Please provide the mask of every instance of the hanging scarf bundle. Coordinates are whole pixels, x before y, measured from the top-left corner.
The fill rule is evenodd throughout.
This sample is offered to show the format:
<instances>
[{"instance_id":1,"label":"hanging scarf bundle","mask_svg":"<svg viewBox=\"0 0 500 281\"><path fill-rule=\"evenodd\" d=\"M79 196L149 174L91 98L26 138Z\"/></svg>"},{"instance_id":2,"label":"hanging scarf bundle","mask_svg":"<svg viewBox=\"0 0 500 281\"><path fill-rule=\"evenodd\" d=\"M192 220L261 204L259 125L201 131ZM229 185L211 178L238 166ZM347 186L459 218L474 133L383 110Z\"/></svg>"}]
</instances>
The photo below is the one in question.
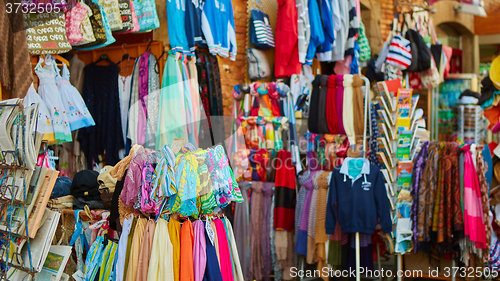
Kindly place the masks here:
<instances>
[{"instance_id":1,"label":"hanging scarf bundle","mask_svg":"<svg viewBox=\"0 0 500 281\"><path fill-rule=\"evenodd\" d=\"M183 151L184 153L178 154L176 161L177 165L175 169L176 194L169 199L169 210L173 213L178 213L183 216L197 216L199 212L196 202L197 202L197 197L196 190L199 185L198 162L194 154L188 151Z\"/></svg>"},{"instance_id":2,"label":"hanging scarf bundle","mask_svg":"<svg viewBox=\"0 0 500 281\"><path fill-rule=\"evenodd\" d=\"M174 177L174 173L175 157L171 149L167 144L161 149L161 156L159 161L154 171L152 182L153 184L153 188L151 194L151 198L158 206L164 198L174 195L176 188L176 182ZM155 213L158 215L158 208Z\"/></svg>"},{"instance_id":3,"label":"hanging scarf bundle","mask_svg":"<svg viewBox=\"0 0 500 281\"><path fill-rule=\"evenodd\" d=\"M462 250L462 261L467 264L468 264L470 258L468 253L474 253L481 257L481 251L486 248L486 241L485 224L482 213L481 192L469 145L467 145L462 148L465 154L464 173L464 224L465 228L464 230L466 237L460 241L460 246Z\"/></svg>"}]
</instances>

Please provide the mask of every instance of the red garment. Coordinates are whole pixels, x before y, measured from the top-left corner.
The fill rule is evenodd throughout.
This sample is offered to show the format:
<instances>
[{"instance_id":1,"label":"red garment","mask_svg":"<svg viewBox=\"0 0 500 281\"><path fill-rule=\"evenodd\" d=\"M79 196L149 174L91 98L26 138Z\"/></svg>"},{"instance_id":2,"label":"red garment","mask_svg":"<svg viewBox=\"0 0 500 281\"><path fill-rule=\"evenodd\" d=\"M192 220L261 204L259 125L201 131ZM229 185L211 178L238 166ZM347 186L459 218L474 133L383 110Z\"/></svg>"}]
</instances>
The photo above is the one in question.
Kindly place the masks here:
<instances>
[{"instance_id":1,"label":"red garment","mask_svg":"<svg viewBox=\"0 0 500 281\"><path fill-rule=\"evenodd\" d=\"M336 85L337 83L336 92L336 103L338 106L336 107L337 111L337 118L338 122L339 134L346 135L346 134L343 123L343 113L344 93L344 86L343 82L344 80L344 76L342 75L337 75L335 79L336 79Z\"/></svg>"},{"instance_id":2,"label":"red garment","mask_svg":"<svg viewBox=\"0 0 500 281\"><path fill-rule=\"evenodd\" d=\"M298 41L298 34L297 27L298 29L296 1L292 0L277 0L278 6L279 4L278 10L276 30L275 63L275 77L289 77L293 74L300 74L301 70L301 64L299 60Z\"/></svg>"},{"instance_id":3,"label":"red garment","mask_svg":"<svg viewBox=\"0 0 500 281\"><path fill-rule=\"evenodd\" d=\"M278 151L275 179L275 198L274 221L274 228L280 230L293 231L294 227L295 214L296 192L296 184L295 167L292 161L292 156L290 152L282 149Z\"/></svg>"},{"instance_id":4,"label":"red garment","mask_svg":"<svg viewBox=\"0 0 500 281\"><path fill-rule=\"evenodd\" d=\"M336 75L330 75L327 82L327 95L326 114L328 126L330 134L339 134L338 121L337 111L336 106L336 91L337 87L336 80Z\"/></svg>"}]
</instances>

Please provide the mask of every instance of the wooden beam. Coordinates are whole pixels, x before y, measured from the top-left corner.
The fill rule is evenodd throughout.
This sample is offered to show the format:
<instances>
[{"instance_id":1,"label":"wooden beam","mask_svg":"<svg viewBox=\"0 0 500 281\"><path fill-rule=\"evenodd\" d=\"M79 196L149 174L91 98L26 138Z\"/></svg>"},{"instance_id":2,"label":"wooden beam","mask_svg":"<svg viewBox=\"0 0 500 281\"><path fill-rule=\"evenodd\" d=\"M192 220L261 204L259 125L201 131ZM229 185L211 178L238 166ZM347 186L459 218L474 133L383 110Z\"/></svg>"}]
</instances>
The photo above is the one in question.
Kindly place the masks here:
<instances>
[{"instance_id":1,"label":"wooden beam","mask_svg":"<svg viewBox=\"0 0 500 281\"><path fill-rule=\"evenodd\" d=\"M500 8L497 9L493 11L488 11L487 16L486 18L475 16L474 19L474 32L476 35L499 34L500 32L500 24L498 24L498 20L500 17Z\"/></svg>"},{"instance_id":2,"label":"wooden beam","mask_svg":"<svg viewBox=\"0 0 500 281\"><path fill-rule=\"evenodd\" d=\"M479 35L479 45L491 45L500 44L500 33L496 34Z\"/></svg>"}]
</instances>

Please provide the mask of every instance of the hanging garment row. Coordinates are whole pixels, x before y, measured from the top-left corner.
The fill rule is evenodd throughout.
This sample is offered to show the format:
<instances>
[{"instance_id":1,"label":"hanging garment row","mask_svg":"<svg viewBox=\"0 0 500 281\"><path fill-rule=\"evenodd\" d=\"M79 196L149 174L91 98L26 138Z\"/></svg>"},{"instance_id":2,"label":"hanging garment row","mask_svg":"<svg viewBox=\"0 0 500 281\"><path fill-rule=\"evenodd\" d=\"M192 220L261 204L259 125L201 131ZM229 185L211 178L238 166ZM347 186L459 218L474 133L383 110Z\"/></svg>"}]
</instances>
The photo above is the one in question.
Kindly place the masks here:
<instances>
[{"instance_id":1,"label":"hanging garment row","mask_svg":"<svg viewBox=\"0 0 500 281\"><path fill-rule=\"evenodd\" d=\"M245 172L247 180L254 180L267 181L262 176L250 178L248 175L255 173L259 168L255 168L256 162L262 162L257 165L265 167L272 162L267 161L275 157L276 153L281 149L286 149L292 153L292 161L296 168L297 173L301 172L300 158L297 141L294 103L289 86L281 82L260 83L256 82L251 84L242 84L234 86L233 96L234 100L234 110L233 114L234 122L233 152L235 153L238 163L246 162L247 157L252 165L247 165L250 169ZM238 141L239 138L244 139L244 143ZM237 165L238 169L243 165ZM265 162L256 159L261 159Z\"/></svg>"},{"instance_id":2,"label":"hanging garment row","mask_svg":"<svg viewBox=\"0 0 500 281\"><path fill-rule=\"evenodd\" d=\"M389 205L382 175L379 169L365 159L346 158L343 164L333 172L305 170L298 178L300 185L296 198L285 201L290 208L283 217L283 198L279 191L278 174L275 182L239 182L240 188L245 199L243 203L235 206L234 221L236 243L238 247L242 269L245 279L265 280L273 272L276 279L291 280L290 267L299 266L295 253L306 262L310 264L317 263L317 269L321 271L327 264L336 269L345 269L354 268L355 246L353 233L360 231L362 260L360 265L373 268L374 255L372 251L372 243L386 249L380 232L389 233L393 232ZM379 220L382 230L376 230ZM358 206L354 213L351 206Z\"/></svg>"},{"instance_id":3,"label":"hanging garment row","mask_svg":"<svg viewBox=\"0 0 500 281\"><path fill-rule=\"evenodd\" d=\"M307 161L306 163L309 170L315 171L320 170L327 171L331 171L339 165L341 165L346 157L357 158L364 154L360 146L356 146L354 151L349 144L346 136L326 134L322 135L308 132L304 135L307 142L306 157Z\"/></svg>"},{"instance_id":4,"label":"hanging garment row","mask_svg":"<svg viewBox=\"0 0 500 281\"><path fill-rule=\"evenodd\" d=\"M109 174L114 177L122 175L123 184L122 191L118 190L119 196L125 207L132 208L146 214L153 214L157 217L167 214L176 213L183 217L192 217L197 218L201 215L217 213L232 202L242 202L243 199L223 148L219 146L205 150L195 148L191 145L187 145L175 156L169 146L164 146L160 153L134 145L133 153L109 170ZM128 168L125 174L124 166Z\"/></svg>"},{"instance_id":5,"label":"hanging garment row","mask_svg":"<svg viewBox=\"0 0 500 281\"><path fill-rule=\"evenodd\" d=\"M41 54L54 54L67 52L73 48L81 50L89 50L107 46L115 42L114 33L120 34L135 32L146 32L160 27L155 1L151 0L140 1L118 0L103 1L93 0L82 1L70 0L68 4L50 13L43 13L37 14L33 17L25 17L25 23L27 27L27 39L29 52L34 55ZM236 60L237 46L233 11L231 1L226 0L221 2L209 1L205 3L191 2L167 2L166 6L170 46L173 51L189 54L194 54L195 46L207 48L214 55L218 55ZM59 38L55 44L40 44L47 41L49 37L38 36L42 30L50 30L51 38ZM52 18L39 24L46 17ZM59 26L66 26L64 29L54 27ZM184 25L188 28L179 28Z\"/></svg>"},{"instance_id":6,"label":"hanging garment row","mask_svg":"<svg viewBox=\"0 0 500 281\"><path fill-rule=\"evenodd\" d=\"M72 136L71 132L82 128L94 126L95 122L85 103L77 89L69 83L70 74L66 64L63 64L63 74L61 75L54 58L49 55L44 59L41 58L35 68L35 71L39 79L38 95L32 84L25 98L25 104L30 105L35 103L39 103L39 113L37 127L37 131L43 133L43 139L52 144L55 143L72 142ZM45 61L45 66L41 66Z\"/></svg>"},{"instance_id":7,"label":"hanging garment row","mask_svg":"<svg viewBox=\"0 0 500 281\"><path fill-rule=\"evenodd\" d=\"M168 145L158 152L136 145L131 149L131 154L114 166L109 168L98 177L98 181L102 180L105 189L110 177L117 179L114 195L119 201L118 210L112 209L108 219L104 218L92 225L88 229L100 229L89 239L76 230L71 244L76 243L77 253L82 269L83 253L86 252L84 272L85 280L107 280L111 277L116 280L162 280L166 279L179 280L243 280L235 240L229 220L216 214L233 202L243 202L244 198L235 179L222 146L218 146L205 150L197 149L191 144L184 146L176 155ZM116 228L112 224L118 214L124 217L120 239L118 243L102 235L109 228ZM127 213L127 208L132 208L132 213L156 217L156 219L137 218Z\"/></svg>"},{"instance_id":8,"label":"hanging garment row","mask_svg":"<svg viewBox=\"0 0 500 281\"><path fill-rule=\"evenodd\" d=\"M89 169L96 163L101 163L104 159L107 165L114 165L125 156L131 145L136 143L151 149L159 149L166 144L171 144L174 138L183 138L198 147L209 147L224 140L224 125L221 84L217 58L198 51L196 57L169 53L160 86L157 60L154 55L147 51L132 62L129 57L121 61L119 66L109 60L109 65L99 65L94 62L86 66L75 56L71 61L80 74L74 83L83 85L82 96L88 106L88 110L95 118L95 126L83 129L78 138ZM129 68L133 68L132 76L125 76ZM105 159L101 156L105 153Z\"/></svg>"},{"instance_id":9,"label":"hanging garment row","mask_svg":"<svg viewBox=\"0 0 500 281\"><path fill-rule=\"evenodd\" d=\"M318 134L339 134L346 135L350 144L355 144L362 139L364 131L364 96L362 88L363 84L363 80L359 74L352 75L347 74L345 75L318 75L313 82L313 89L311 94L309 111L308 128L310 132Z\"/></svg>"},{"instance_id":10,"label":"hanging garment row","mask_svg":"<svg viewBox=\"0 0 500 281\"><path fill-rule=\"evenodd\" d=\"M180 220L173 217L166 219L160 217L156 220L130 216L124 220L122 233L118 241L101 234L90 241L90 248L79 232L75 231L77 254L81 259L85 248L87 253L85 263L80 262L80 267L84 268L83 280L141 280L145 281L170 280L244 280L232 226L227 217L213 217L202 220ZM102 230L107 228L105 220L93 224L89 228Z\"/></svg>"},{"instance_id":11,"label":"hanging garment row","mask_svg":"<svg viewBox=\"0 0 500 281\"><path fill-rule=\"evenodd\" d=\"M315 56L320 62L335 62L335 74L356 74L359 70L359 62L369 61L371 52L361 19L360 2L355 0L343 1L324 1L320 2L312 1L293 1L283 0L279 5L276 30L275 77L287 77L300 74L303 63L310 65Z\"/></svg>"},{"instance_id":12,"label":"hanging garment row","mask_svg":"<svg viewBox=\"0 0 500 281\"><path fill-rule=\"evenodd\" d=\"M431 252L434 248L441 254L448 254L458 251L461 261L468 265L474 260L480 263L486 263L489 259L491 240L491 229L489 215L489 203L488 196L492 178L492 158L488 146L472 145L465 145L460 147L458 143L442 143L434 142L424 142L418 155L414 161L411 193L413 197L413 202L411 208L411 215L414 247L416 252ZM458 244L459 248L454 246Z\"/></svg>"}]
</instances>

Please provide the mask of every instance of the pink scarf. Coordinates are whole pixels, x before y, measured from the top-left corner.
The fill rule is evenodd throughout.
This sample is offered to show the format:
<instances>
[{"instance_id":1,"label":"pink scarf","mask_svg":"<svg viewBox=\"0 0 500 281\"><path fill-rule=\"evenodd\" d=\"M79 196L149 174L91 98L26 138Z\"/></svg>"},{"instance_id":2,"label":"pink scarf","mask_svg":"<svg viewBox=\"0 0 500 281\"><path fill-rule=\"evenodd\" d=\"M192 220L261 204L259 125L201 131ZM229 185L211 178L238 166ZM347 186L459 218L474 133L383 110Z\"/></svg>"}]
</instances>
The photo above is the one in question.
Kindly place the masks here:
<instances>
[{"instance_id":1,"label":"pink scarf","mask_svg":"<svg viewBox=\"0 0 500 281\"><path fill-rule=\"evenodd\" d=\"M464 223L465 227L464 231L469 240L474 243L477 248L486 249L486 242L485 223L483 219L483 213L480 189L478 178L470 150L470 146L466 145L461 149L465 152L464 173Z\"/></svg>"},{"instance_id":2,"label":"pink scarf","mask_svg":"<svg viewBox=\"0 0 500 281\"><path fill-rule=\"evenodd\" d=\"M223 281L234 281L234 277L233 272L231 256L227 237L225 229L221 220L218 218L214 220L214 222L216 227L219 246L220 263L220 267Z\"/></svg>"}]
</instances>

